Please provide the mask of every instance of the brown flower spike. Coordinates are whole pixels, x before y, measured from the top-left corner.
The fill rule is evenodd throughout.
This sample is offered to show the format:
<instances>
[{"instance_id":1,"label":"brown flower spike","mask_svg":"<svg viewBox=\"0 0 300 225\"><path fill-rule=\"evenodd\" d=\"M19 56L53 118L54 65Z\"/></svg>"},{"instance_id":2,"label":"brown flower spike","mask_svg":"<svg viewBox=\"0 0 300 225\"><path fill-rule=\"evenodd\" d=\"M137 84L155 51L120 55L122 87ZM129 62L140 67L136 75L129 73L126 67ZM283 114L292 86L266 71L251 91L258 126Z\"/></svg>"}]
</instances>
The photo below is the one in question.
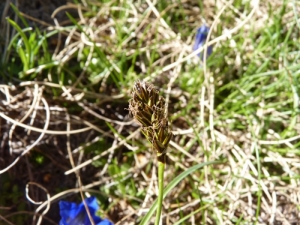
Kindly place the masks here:
<instances>
[{"instance_id":1,"label":"brown flower spike","mask_svg":"<svg viewBox=\"0 0 300 225\"><path fill-rule=\"evenodd\" d=\"M137 121L141 124L142 128L142 132L150 143L152 144L153 148L157 155L159 161L166 164L166 151L169 143L171 139L172 135L171 131L169 130L167 117L165 108L166 108L165 102L164 98L159 95L159 90L155 89L153 85L149 83L141 81L137 81L133 88L132 94L132 98L129 102L129 108L130 112Z\"/></svg>"}]
</instances>

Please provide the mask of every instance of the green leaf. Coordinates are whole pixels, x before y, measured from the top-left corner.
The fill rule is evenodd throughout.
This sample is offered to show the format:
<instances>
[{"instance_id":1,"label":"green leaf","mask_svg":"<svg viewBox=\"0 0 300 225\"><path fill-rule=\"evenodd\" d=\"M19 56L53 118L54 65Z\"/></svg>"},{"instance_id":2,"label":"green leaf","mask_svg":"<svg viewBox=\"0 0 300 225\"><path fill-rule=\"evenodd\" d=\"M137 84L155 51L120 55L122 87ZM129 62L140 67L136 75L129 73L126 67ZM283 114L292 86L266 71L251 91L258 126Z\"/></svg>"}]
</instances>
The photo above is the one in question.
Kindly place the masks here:
<instances>
[{"instance_id":1,"label":"green leaf","mask_svg":"<svg viewBox=\"0 0 300 225\"><path fill-rule=\"evenodd\" d=\"M17 30L20 35L25 46L26 52L26 58L27 58L25 62L22 59L23 63L26 63L23 68L24 68L24 72L27 70L25 69L30 67L29 66L33 60L32 57L31 47L28 39L24 32L19 26L17 23L12 20L11 21L8 17L7 20L16 30Z\"/></svg>"},{"instance_id":2,"label":"green leaf","mask_svg":"<svg viewBox=\"0 0 300 225\"><path fill-rule=\"evenodd\" d=\"M194 166L183 172L174 179L168 184L164 190L164 193L163 198L165 198L168 193L182 180L189 175L195 171L203 167L208 165L220 163L221 162L213 161L211 162L201 163ZM156 199L152 206L141 222L140 225L144 225L149 224L149 222L158 205L158 200Z\"/></svg>"}]
</instances>

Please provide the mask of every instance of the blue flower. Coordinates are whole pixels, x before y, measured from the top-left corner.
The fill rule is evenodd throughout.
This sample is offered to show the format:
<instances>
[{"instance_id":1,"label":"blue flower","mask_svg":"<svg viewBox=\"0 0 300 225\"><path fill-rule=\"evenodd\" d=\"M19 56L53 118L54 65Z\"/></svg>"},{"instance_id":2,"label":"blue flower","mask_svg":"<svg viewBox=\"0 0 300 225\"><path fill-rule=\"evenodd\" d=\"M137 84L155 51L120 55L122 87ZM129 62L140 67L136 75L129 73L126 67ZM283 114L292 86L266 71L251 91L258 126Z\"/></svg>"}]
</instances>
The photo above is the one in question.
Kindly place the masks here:
<instances>
[{"instance_id":1,"label":"blue flower","mask_svg":"<svg viewBox=\"0 0 300 225\"><path fill-rule=\"evenodd\" d=\"M59 225L89 225L93 224L91 223L87 213L83 201L79 204L74 203L65 201L60 201L59 203L61 219ZM96 212L99 208L97 201L95 197L91 197L84 200L88 208L95 225L113 225L109 220L105 219L104 220L100 218L101 217L95 215Z\"/></svg>"},{"instance_id":2,"label":"blue flower","mask_svg":"<svg viewBox=\"0 0 300 225\"><path fill-rule=\"evenodd\" d=\"M205 26L207 25L203 25L199 28L198 29L196 34L195 43L193 49L195 51L197 50L205 44L207 37L207 36L209 32L209 27ZM209 55L211 55L213 48L214 47L210 46L207 49L207 59ZM203 53L202 51L201 56L199 52L198 56L203 60Z\"/></svg>"}]
</instances>

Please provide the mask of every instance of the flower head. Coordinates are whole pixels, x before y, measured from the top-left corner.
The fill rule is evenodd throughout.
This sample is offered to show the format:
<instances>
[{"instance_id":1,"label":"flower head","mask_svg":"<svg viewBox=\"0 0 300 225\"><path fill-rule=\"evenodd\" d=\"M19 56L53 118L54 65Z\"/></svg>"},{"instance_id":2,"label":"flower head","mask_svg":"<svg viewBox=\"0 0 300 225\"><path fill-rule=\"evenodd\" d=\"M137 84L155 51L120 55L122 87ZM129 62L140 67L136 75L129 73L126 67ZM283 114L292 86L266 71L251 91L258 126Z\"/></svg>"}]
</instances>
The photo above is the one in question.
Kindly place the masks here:
<instances>
[{"instance_id":1,"label":"flower head","mask_svg":"<svg viewBox=\"0 0 300 225\"><path fill-rule=\"evenodd\" d=\"M142 128L142 132L151 144L156 152L159 161L165 164L166 160L166 151L169 143L171 139L172 135L171 131L169 130L167 117L166 112L166 106L164 98L159 95L159 91L153 87L154 86L147 82L137 81L133 88L132 94L132 98L129 102L129 109L134 118L141 124Z\"/></svg>"},{"instance_id":2,"label":"flower head","mask_svg":"<svg viewBox=\"0 0 300 225\"><path fill-rule=\"evenodd\" d=\"M60 201L59 204L61 219L59 225L89 225L93 224L91 223L86 210L83 201L79 204L74 203L65 201ZM95 225L113 225L110 221L106 219L102 219L98 216L95 215L95 214L99 207L97 203L96 197L91 197L84 200L88 208Z\"/></svg>"},{"instance_id":3,"label":"flower head","mask_svg":"<svg viewBox=\"0 0 300 225\"><path fill-rule=\"evenodd\" d=\"M208 32L209 34L209 27L205 26L207 25L203 25L199 28L198 29L196 34L195 43L193 49L195 51L200 48L205 44L207 38ZM211 55L213 48L212 46L208 46L207 51L207 58L210 54ZM203 60L203 55L205 54L201 53L201 55L199 52L198 56Z\"/></svg>"}]
</instances>

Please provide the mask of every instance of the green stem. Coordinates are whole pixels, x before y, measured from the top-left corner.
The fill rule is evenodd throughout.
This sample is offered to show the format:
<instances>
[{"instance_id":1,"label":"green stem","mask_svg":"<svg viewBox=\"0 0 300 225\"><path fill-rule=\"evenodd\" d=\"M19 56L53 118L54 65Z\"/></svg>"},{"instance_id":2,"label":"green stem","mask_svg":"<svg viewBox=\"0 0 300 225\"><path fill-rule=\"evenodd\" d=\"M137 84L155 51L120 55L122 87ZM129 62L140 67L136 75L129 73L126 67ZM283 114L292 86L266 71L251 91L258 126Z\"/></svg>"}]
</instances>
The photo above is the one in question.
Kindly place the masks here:
<instances>
[{"instance_id":1,"label":"green stem","mask_svg":"<svg viewBox=\"0 0 300 225\"><path fill-rule=\"evenodd\" d=\"M162 208L163 197L164 181L164 172L165 164L159 161L158 164L158 184L159 188L158 199L158 203L157 212L156 216L155 225L159 225L160 221L161 214Z\"/></svg>"}]
</instances>

